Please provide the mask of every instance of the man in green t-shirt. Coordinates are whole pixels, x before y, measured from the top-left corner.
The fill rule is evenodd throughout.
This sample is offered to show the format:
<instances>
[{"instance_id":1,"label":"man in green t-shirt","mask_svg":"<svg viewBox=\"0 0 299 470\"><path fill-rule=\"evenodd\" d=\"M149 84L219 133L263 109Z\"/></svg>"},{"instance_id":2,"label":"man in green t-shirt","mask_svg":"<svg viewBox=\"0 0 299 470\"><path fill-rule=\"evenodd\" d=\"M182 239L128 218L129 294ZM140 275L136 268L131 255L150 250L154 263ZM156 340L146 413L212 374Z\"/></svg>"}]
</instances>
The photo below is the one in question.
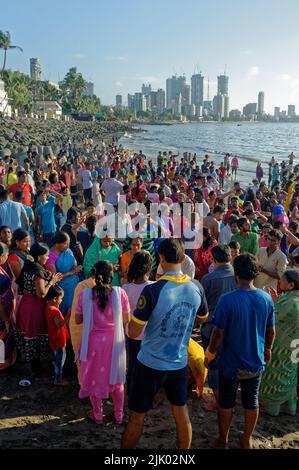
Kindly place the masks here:
<instances>
[{"instance_id":1,"label":"man in green t-shirt","mask_svg":"<svg viewBox=\"0 0 299 470\"><path fill-rule=\"evenodd\" d=\"M259 235L255 233L251 232L251 228L249 220L245 217L241 217L237 223L239 230L239 232L233 235L231 240L237 241L240 245L240 253L245 253L247 252L256 255L259 247L258 241L259 239Z\"/></svg>"}]
</instances>

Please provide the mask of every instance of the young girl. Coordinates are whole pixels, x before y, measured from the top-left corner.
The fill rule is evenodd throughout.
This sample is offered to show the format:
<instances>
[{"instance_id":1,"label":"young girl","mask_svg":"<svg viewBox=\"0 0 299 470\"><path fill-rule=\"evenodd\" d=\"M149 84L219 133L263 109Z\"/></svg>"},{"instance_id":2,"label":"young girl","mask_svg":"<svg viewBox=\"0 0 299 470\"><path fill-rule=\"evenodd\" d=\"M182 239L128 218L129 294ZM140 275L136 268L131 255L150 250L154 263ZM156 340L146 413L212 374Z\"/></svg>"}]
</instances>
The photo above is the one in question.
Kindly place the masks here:
<instances>
[{"instance_id":1,"label":"young girl","mask_svg":"<svg viewBox=\"0 0 299 470\"><path fill-rule=\"evenodd\" d=\"M136 308L140 295L144 288L146 286L153 283L149 279L152 267L152 258L148 251L143 250L134 254L128 270L128 280L129 284L124 284L123 288L127 294L130 304L130 312L133 313ZM128 357L127 382L127 394L131 383L131 375L139 352L143 333L139 337L132 339L128 337L126 338Z\"/></svg>"},{"instance_id":2,"label":"young girl","mask_svg":"<svg viewBox=\"0 0 299 470\"><path fill-rule=\"evenodd\" d=\"M66 326L70 318L71 310L69 310L65 318L63 316L59 308L61 302L63 297L63 289L57 285L50 287L47 296L46 294L47 306L45 312L48 326L49 344L53 354L54 360L53 359L54 371L54 385L61 386L66 386L70 383L62 379L62 373L64 364L66 357L66 342L70 337Z\"/></svg>"},{"instance_id":3,"label":"young girl","mask_svg":"<svg viewBox=\"0 0 299 470\"><path fill-rule=\"evenodd\" d=\"M116 423L121 425L123 418L124 394L126 363L125 341L123 323L127 323L130 310L129 300L124 290L118 287L112 287L113 273L113 265L108 261L98 261L94 267L94 273L96 285L94 288L87 288L80 294L76 310L75 320L77 324L83 323L83 333L79 352L80 356L80 398L90 397L92 410L87 416L99 425L103 420L103 413L102 400L107 399L111 393L114 406L114 414Z\"/></svg>"}]
</instances>

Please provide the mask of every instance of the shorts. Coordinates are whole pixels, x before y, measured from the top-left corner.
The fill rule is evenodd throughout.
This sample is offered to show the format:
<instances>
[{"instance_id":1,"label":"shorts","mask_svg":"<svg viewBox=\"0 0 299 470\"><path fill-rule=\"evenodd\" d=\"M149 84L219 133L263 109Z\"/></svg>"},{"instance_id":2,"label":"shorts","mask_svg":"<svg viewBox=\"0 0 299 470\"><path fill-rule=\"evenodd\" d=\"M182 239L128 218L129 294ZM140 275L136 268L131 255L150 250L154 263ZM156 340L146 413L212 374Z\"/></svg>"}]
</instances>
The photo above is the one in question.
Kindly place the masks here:
<instances>
[{"instance_id":1,"label":"shorts","mask_svg":"<svg viewBox=\"0 0 299 470\"><path fill-rule=\"evenodd\" d=\"M236 377L232 379L228 379L219 372L219 404L220 408L227 409L231 409L235 407L238 388L239 384L241 385L241 395L242 405L244 409L251 410L255 410L259 408L259 399L258 401L260 384L261 382L262 374L256 377L248 379L244 379L240 380Z\"/></svg>"},{"instance_id":2,"label":"shorts","mask_svg":"<svg viewBox=\"0 0 299 470\"><path fill-rule=\"evenodd\" d=\"M167 398L173 406L185 406L187 402L188 381L189 377L188 366L178 370L168 371L155 370L146 366L137 360L131 377L128 406L131 411L139 413L146 413L152 408L152 404L156 394L162 386L165 390Z\"/></svg>"}]
</instances>

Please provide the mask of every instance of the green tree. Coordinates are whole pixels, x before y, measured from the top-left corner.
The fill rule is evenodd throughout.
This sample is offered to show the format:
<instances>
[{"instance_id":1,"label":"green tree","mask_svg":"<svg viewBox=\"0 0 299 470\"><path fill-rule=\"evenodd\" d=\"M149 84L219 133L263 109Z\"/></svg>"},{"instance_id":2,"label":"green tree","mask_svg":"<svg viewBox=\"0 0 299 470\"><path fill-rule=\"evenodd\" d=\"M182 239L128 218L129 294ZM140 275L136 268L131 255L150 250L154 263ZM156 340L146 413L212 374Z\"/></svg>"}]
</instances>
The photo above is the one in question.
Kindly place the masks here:
<instances>
[{"instance_id":1,"label":"green tree","mask_svg":"<svg viewBox=\"0 0 299 470\"><path fill-rule=\"evenodd\" d=\"M19 46L15 46L11 44L11 40L10 33L7 31L6 33L2 31L0 31L0 49L3 49L4 51L4 60L1 72L1 75L3 75L4 69L5 71L7 56L7 51L11 49L18 49L22 51L23 53L23 49Z\"/></svg>"},{"instance_id":2,"label":"green tree","mask_svg":"<svg viewBox=\"0 0 299 470\"><path fill-rule=\"evenodd\" d=\"M33 96L31 88L32 81L30 77L20 72L13 72L9 70L3 71L3 80L5 84L5 88L13 108L17 108L21 113L28 113L32 111L33 107Z\"/></svg>"},{"instance_id":3,"label":"green tree","mask_svg":"<svg viewBox=\"0 0 299 470\"><path fill-rule=\"evenodd\" d=\"M65 114L69 114L81 112L80 111L82 103L82 98L86 87L86 83L81 73L78 73L76 66L69 69L69 70L64 79L61 87L62 93L62 98L63 110Z\"/></svg>"}]
</instances>

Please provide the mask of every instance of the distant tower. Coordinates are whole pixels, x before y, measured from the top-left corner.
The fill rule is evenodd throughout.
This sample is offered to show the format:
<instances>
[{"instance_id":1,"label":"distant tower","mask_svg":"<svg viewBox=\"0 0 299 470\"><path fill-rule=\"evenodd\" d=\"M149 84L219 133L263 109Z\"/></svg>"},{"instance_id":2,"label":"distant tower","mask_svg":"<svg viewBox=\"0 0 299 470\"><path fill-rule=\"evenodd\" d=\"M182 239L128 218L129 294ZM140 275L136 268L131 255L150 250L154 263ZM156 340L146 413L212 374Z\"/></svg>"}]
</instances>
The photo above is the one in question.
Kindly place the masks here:
<instances>
[{"instance_id":1,"label":"distant tower","mask_svg":"<svg viewBox=\"0 0 299 470\"><path fill-rule=\"evenodd\" d=\"M120 94L116 95L116 108L120 109L121 107L122 109L122 95L118 95Z\"/></svg>"},{"instance_id":2,"label":"distant tower","mask_svg":"<svg viewBox=\"0 0 299 470\"><path fill-rule=\"evenodd\" d=\"M226 96L228 96L228 87L229 77L225 75L221 75L217 77L218 83L218 90L217 94L219 95L220 94Z\"/></svg>"},{"instance_id":3,"label":"distant tower","mask_svg":"<svg viewBox=\"0 0 299 470\"><path fill-rule=\"evenodd\" d=\"M208 78L208 82L207 97L207 101L210 101L210 85L209 76Z\"/></svg>"},{"instance_id":4,"label":"distant tower","mask_svg":"<svg viewBox=\"0 0 299 470\"><path fill-rule=\"evenodd\" d=\"M196 106L201 106L203 105L204 95L204 76L202 76L201 73L197 74L192 75L191 80L191 104L193 104Z\"/></svg>"},{"instance_id":5,"label":"distant tower","mask_svg":"<svg viewBox=\"0 0 299 470\"><path fill-rule=\"evenodd\" d=\"M263 91L260 91L258 95L258 116L260 117L264 115L264 101L265 95Z\"/></svg>"},{"instance_id":6,"label":"distant tower","mask_svg":"<svg viewBox=\"0 0 299 470\"><path fill-rule=\"evenodd\" d=\"M40 60L37 58L31 58L30 61L30 75L32 80L37 81L41 81L41 67Z\"/></svg>"}]
</instances>

